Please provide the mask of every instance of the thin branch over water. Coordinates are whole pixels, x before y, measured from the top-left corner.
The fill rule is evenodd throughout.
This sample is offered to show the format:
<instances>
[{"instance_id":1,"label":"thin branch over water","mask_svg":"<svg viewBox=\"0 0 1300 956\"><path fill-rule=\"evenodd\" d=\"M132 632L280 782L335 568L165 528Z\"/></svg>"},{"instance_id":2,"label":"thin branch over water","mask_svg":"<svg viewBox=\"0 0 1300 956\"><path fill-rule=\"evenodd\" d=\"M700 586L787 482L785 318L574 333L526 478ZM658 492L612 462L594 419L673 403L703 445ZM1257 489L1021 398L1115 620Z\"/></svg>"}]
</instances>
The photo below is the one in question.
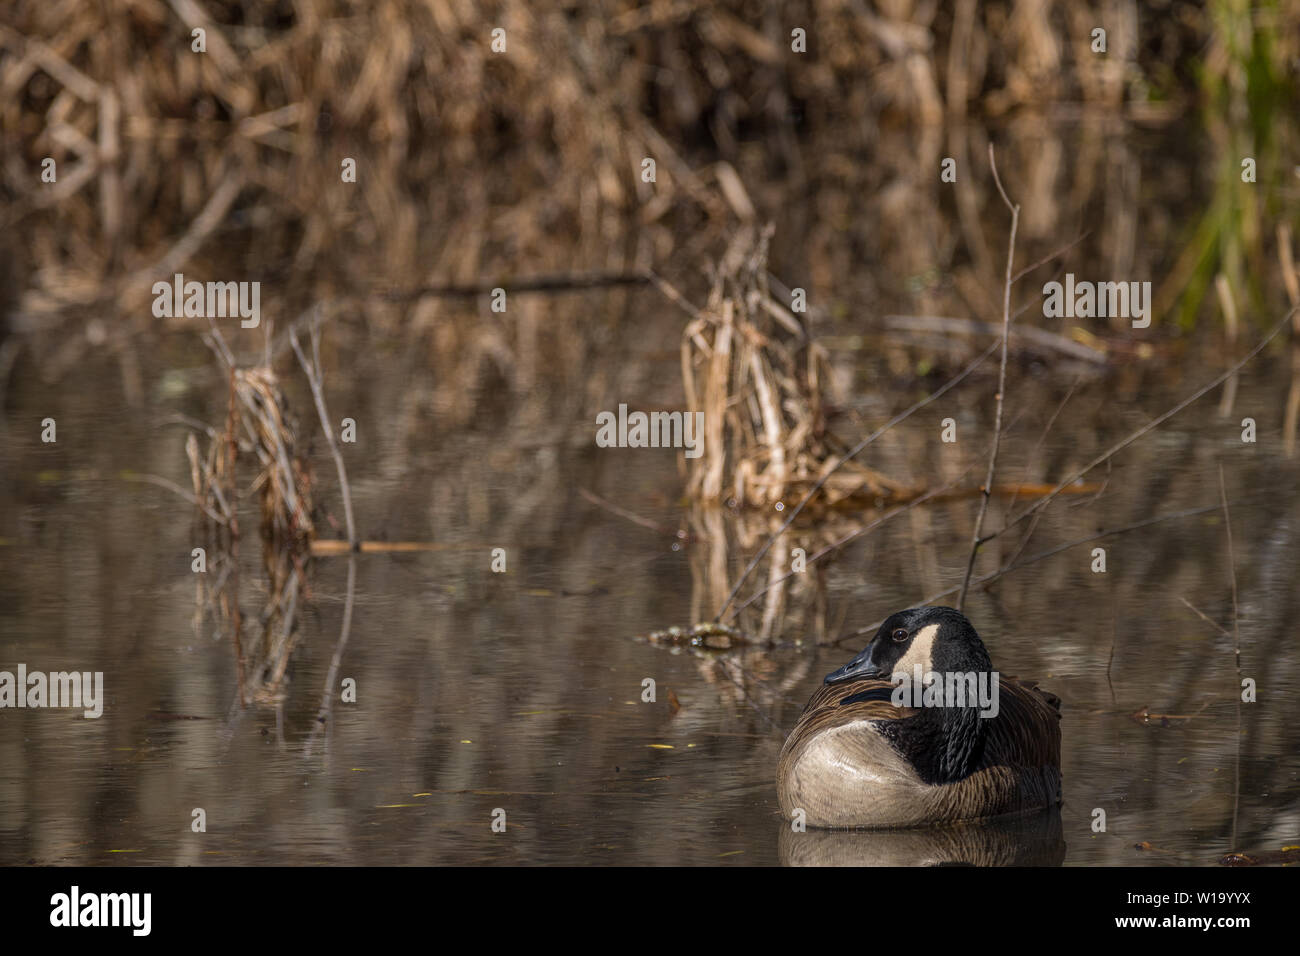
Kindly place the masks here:
<instances>
[{"instance_id":1,"label":"thin branch over water","mask_svg":"<svg viewBox=\"0 0 1300 956\"><path fill-rule=\"evenodd\" d=\"M715 617L714 621L720 621L723 615L735 599L744 582L757 566L776 540L791 526L798 515L832 475L840 468L886 432L915 413L938 399L965 379L997 350L999 343L995 342L960 372L936 391L892 418L884 425L858 443L818 479L793 509L781 527L771 535L743 572Z\"/></svg>"},{"instance_id":2,"label":"thin branch over water","mask_svg":"<svg viewBox=\"0 0 1300 956\"><path fill-rule=\"evenodd\" d=\"M1001 183L996 164L993 145L990 141L988 148L990 167L1000 195L1010 211L1012 216L1009 234L1003 307L1003 324L1000 342L1001 350L998 386L996 398L995 425L986 478L977 517L972 535L969 556L957 603L958 611L963 608L969 584L980 545L980 537L992 490L1001 439L1011 317L1010 300L1015 243L1019 220L1020 206L1012 203Z\"/></svg>"}]
</instances>

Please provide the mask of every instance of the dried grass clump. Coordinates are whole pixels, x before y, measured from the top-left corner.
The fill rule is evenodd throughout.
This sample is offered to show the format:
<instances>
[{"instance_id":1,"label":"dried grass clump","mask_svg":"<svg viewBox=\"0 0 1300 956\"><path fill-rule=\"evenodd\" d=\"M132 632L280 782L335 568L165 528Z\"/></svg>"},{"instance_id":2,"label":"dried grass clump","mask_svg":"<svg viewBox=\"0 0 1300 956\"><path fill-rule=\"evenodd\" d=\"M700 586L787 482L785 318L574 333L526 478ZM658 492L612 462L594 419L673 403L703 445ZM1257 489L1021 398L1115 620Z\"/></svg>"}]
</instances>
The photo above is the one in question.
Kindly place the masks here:
<instances>
[{"instance_id":1,"label":"dried grass clump","mask_svg":"<svg viewBox=\"0 0 1300 956\"><path fill-rule=\"evenodd\" d=\"M204 511L238 535L237 500L241 495L237 483L237 469L241 460L256 460L257 468L249 490L259 493L261 508L260 530L264 540L278 547L306 549L314 533L312 517L312 484L309 462L296 451L296 430L275 373L268 367L237 368L230 364L228 371L230 387L227 418L223 428L211 434L207 451L200 457L196 441L187 445L195 495Z\"/></svg>"},{"instance_id":2,"label":"dried grass clump","mask_svg":"<svg viewBox=\"0 0 1300 956\"><path fill-rule=\"evenodd\" d=\"M826 352L810 337L806 325L770 292L766 267L768 244L773 228L743 228L735 234L715 274L707 305L685 329L682 343L682 368L689 412L704 411L704 454L691 461L688 494L700 499L726 502L737 507L761 507L804 494L836 464L845 447L825 429L822 390L828 368ZM829 477L813 505L830 506L853 499L877 505L904 493L904 487L865 465L850 461Z\"/></svg>"},{"instance_id":3,"label":"dried grass clump","mask_svg":"<svg viewBox=\"0 0 1300 956\"><path fill-rule=\"evenodd\" d=\"M210 575L197 575L196 622L207 616L215 622L219 635L228 631L235 654L240 703L273 703L282 699L285 672L297 638L296 612L301 592L306 588L305 570L314 533L311 470L306 457L298 452L295 425L276 375L269 367L238 368L220 335L216 332L207 340L227 368L229 385L225 426L208 430L208 448L202 453L193 434L187 443L195 501L211 521L209 529L214 545ZM239 503L241 465L251 462L255 469L247 492L259 494L264 567L267 575L266 602L257 619L258 639L248 642L239 602Z\"/></svg>"},{"instance_id":4,"label":"dried grass clump","mask_svg":"<svg viewBox=\"0 0 1300 956\"><path fill-rule=\"evenodd\" d=\"M305 458L296 453L296 430L290 423L286 401L273 370L263 367L235 370L233 383L243 411L239 423L246 439L242 454L254 453L260 468L251 487L260 493L262 519L260 527L263 537L269 541L297 546L305 545L313 534L310 467Z\"/></svg>"}]
</instances>

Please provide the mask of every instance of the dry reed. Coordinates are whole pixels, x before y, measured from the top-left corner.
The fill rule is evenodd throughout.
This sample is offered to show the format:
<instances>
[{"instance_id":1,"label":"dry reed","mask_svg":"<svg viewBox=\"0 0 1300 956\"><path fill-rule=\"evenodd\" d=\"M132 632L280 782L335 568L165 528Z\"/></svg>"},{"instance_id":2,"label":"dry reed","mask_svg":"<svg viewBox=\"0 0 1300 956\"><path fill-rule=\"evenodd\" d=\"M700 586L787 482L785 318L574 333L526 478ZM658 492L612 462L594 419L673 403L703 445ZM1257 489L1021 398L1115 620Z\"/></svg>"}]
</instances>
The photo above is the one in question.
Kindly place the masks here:
<instances>
[{"instance_id":1,"label":"dry reed","mask_svg":"<svg viewBox=\"0 0 1300 956\"><path fill-rule=\"evenodd\" d=\"M826 431L821 385L827 373L827 353L810 337L806 324L772 294L767 283L767 246L772 231L743 228L737 232L717 268L708 303L686 327L682 338L682 369L689 412L704 412L706 454L692 460L688 493L704 500L726 502L735 507L766 507L803 494L823 477L843 445ZM825 480L822 490L825 505L856 499L878 505L905 493L907 489L873 469L853 461Z\"/></svg>"}]
</instances>

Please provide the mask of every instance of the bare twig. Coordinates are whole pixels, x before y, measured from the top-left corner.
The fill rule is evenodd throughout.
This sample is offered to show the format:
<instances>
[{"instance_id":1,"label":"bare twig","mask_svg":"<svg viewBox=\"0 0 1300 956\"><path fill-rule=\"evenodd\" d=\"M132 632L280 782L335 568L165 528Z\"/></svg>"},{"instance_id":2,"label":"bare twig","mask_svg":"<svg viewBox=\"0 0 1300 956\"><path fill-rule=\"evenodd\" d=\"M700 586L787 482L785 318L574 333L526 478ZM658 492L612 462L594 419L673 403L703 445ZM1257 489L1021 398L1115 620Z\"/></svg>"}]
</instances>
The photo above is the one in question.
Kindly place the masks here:
<instances>
[{"instance_id":1,"label":"bare twig","mask_svg":"<svg viewBox=\"0 0 1300 956\"><path fill-rule=\"evenodd\" d=\"M585 488L579 487L578 491L587 500L593 504L647 529L679 539L689 537L683 529L674 529L642 517L609 501Z\"/></svg>"},{"instance_id":2,"label":"bare twig","mask_svg":"<svg viewBox=\"0 0 1300 956\"><path fill-rule=\"evenodd\" d=\"M1068 549L1113 535L1130 532L1163 522L1203 514L1215 510L1214 506L1205 506L1153 517L1118 528L1103 530L1035 554L1022 560L1008 563L1000 569L976 579L974 583L982 587L992 583L1010 572L1045 559Z\"/></svg>"},{"instance_id":3,"label":"bare twig","mask_svg":"<svg viewBox=\"0 0 1300 956\"><path fill-rule=\"evenodd\" d=\"M1109 653L1106 673L1108 686L1112 700L1112 705L1117 705L1117 699L1114 690L1112 679L1112 672L1114 656L1119 633L1118 622L1118 608L1117 604L1113 610L1112 629L1112 639Z\"/></svg>"},{"instance_id":4,"label":"bare twig","mask_svg":"<svg viewBox=\"0 0 1300 956\"><path fill-rule=\"evenodd\" d=\"M430 285L408 290L387 290L376 294L387 301L405 302L428 298L466 298L489 294L496 288L502 288L513 294L579 291L617 286L642 285L652 281L649 273L584 273L536 276L527 278L486 280L475 283Z\"/></svg>"},{"instance_id":5,"label":"bare twig","mask_svg":"<svg viewBox=\"0 0 1300 956\"><path fill-rule=\"evenodd\" d=\"M701 310L688 301L677 289L656 273L652 271L648 275L648 279L665 297L694 318L700 318Z\"/></svg>"},{"instance_id":6,"label":"bare twig","mask_svg":"<svg viewBox=\"0 0 1300 956\"><path fill-rule=\"evenodd\" d=\"M1239 371L1266 347L1286 326L1297 311L1297 307L1293 307L1277 322L1258 344L1237 363L1170 409L1115 444L1100 455L1062 481L1019 514L1009 520L997 531L981 539L979 543L983 544L998 537L1027 518L1040 511L1067 487L1104 462L1189 406Z\"/></svg>"},{"instance_id":7,"label":"bare twig","mask_svg":"<svg viewBox=\"0 0 1300 956\"><path fill-rule=\"evenodd\" d=\"M716 660L714 664L715 669L721 671L723 675L737 687L745 701L764 721L768 726L771 732L779 737L784 736L780 729L759 703L755 701L744 684L743 678L749 674L739 662L728 662L723 660ZM728 666L730 663L742 672L740 681L732 674Z\"/></svg>"},{"instance_id":8,"label":"bare twig","mask_svg":"<svg viewBox=\"0 0 1300 956\"><path fill-rule=\"evenodd\" d=\"M230 170L213 191L204 207L193 220L187 230L158 261L133 273L125 282L125 288L133 288L141 284L150 283L159 276L172 274L193 256L213 232L225 219L227 213L242 189L243 179L237 171Z\"/></svg>"},{"instance_id":9,"label":"bare twig","mask_svg":"<svg viewBox=\"0 0 1300 956\"><path fill-rule=\"evenodd\" d=\"M1081 242L1090 235L1091 230L1086 230L1064 246L1024 268L1010 278L1013 284L1036 269L1062 255Z\"/></svg>"},{"instance_id":10,"label":"bare twig","mask_svg":"<svg viewBox=\"0 0 1300 956\"><path fill-rule=\"evenodd\" d=\"M159 420L158 425L167 425L180 424L197 431L203 431L209 439L214 439L218 433L216 428L198 419L180 413L176 413L164 417Z\"/></svg>"},{"instance_id":11,"label":"bare twig","mask_svg":"<svg viewBox=\"0 0 1300 956\"><path fill-rule=\"evenodd\" d=\"M807 558L806 564L811 565L828 554L841 548L861 536L899 515L909 511L919 505L956 487L969 473L969 467L958 478L944 486L936 488L914 499L906 504L893 509L866 525L855 529ZM793 570L772 581L751 595L742 603L736 605L726 617L730 620L765 593L787 580L798 572Z\"/></svg>"},{"instance_id":12,"label":"bare twig","mask_svg":"<svg viewBox=\"0 0 1300 956\"><path fill-rule=\"evenodd\" d=\"M239 545L240 537L237 514L232 510L228 519L231 536L229 544L230 565L232 573L229 592L223 592L224 610L232 624L231 630L232 650L236 664L238 701L241 708L248 702L245 661L242 644L242 632L243 616L238 598L239 592ZM236 370L232 363L228 369L228 392L227 417L225 430L226 478L229 482L229 498L232 504L237 504L236 467L237 453L235 404L237 391L236 382ZM211 484L214 488L220 481L214 480Z\"/></svg>"},{"instance_id":13,"label":"bare twig","mask_svg":"<svg viewBox=\"0 0 1300 956\"><path fill-rule=\"evenodd\" d=\"M341 660L349 638L354 600L356 569L356 558L354 554L349 554L346 597L340 635L333 654L316 720L304 750L304 759L310 759L317 736L328 729L327 725L333 702Z\"/></svg>"},{"instance_id":14,"label":"bare twig","mask_svg":"<svg viewBox=\"0 0 1300 956\"><path fill-rule=\"evenodd\" d=\"M133 481L149 483L171 491L202 510L215 522L222 525L227 524L227 518L215 512L195 496L178 485L165 478L149 474L127 474L122 477Z\"/></svg>"},{"instance_id":15,"label":"bare twig","mask_svg":"<svg viewBox=\"0 0 1300 956\"><path fill-rule=\"evenodd\" d=\"M1237 685L1235 693L1237 714L1236 731L1236 753L1232 842L1235 846L1238 817L1240 785L1241 712L1241 674L1238 597L1232 529L1221 461L1218 467L1220 496L1226 531L1233 606L1233 636Z\"/></svg>"},{"instance_id":16,"label":"bare twig","mask_svg":"<svg viewBox=\"0 0 1300 956\"><path fill-rule=\"evenodd\" d=\"M1107 537L1139 530L1159 523L1208 513L1219 509L1217 504L1157 516L1118 528L1106 529L1035 554L977 578L972 581L973 586L985 586L1016 570L1039 562L1069 549ZM837 645L851 638L874 632L883 623L883 619L872 624L855 630L836 639L831 643ZM960 587L954 586L928 596L913 606L925 606L957 592Z\"/></svg>"},{"instance_id":17,"label":"bare twig","mask_svg":"<svg viewBox=\"0 0 1300 956\"><path fill-rule=\"evenodd\" d=\"M890 314L884 317L883 321L887 329L952 334L985 335L1001 335L1001 328L996 324L955 317L920 315L915 316ZM1106 365L1110 363L1105 353L1052 332L1030 326L1015 328L1011 338L1025 340L1028 344L1096 365ZM1011 315L1013 320L1025 310L1021 309Z\"/></svg>"},{"instance_id":18,"label":"bare twig","mask_svg":"<svg viewBox=\"0 0 1300 956\"><path fill-rule=\"evenodd\" d=\"M954 377L933 393L892 418L885 424L862 440L843 456L817 480L793 509L781 527L771 535L743 572L714 619L718 622L734 600L744 582L756 567L774 543L790 526L798 515L835 472L883 434L922 408L932 403L965 379L997 349L999 343L994 343Z\"/></svg>"},{"instance_id":19,"label":"bare twig","mask_svg":"<svg viewBox=\"0 0 1300 956\"><path fill-rule=\"evenodd\" d=\"M972 536L967 566L959 594L957 606L960 611L963 607L980 544L982 528L992 490L1000 444L1004 407L1006 372L1011 318L1010 301L1014 252L1020 207L1010 201L1001 183L996 166L993 144L989 143L988 153L993 176L999 192L1012 215L1009 235L1004 294L1003 323L1000 345L1001 351L998 390L996 396L995 427L990 453L986 479Z\"/></svg>"},{"instance_id":20,"label":"bare twig","mask_svg":"<svg viewBox=\"0 0 1300 956\"><path fill-rule=\"evenodd\" d=\"M1292 338L1290 346L1292 376L1285 407L1282 430L1284 454L1288 457L1294 457L1296 452L1298 423L1300 425L1300 312L1296 312L1293 317ZM1300 272L1297 271L1292 248L1292 237L1289 223L1280 223L1277 228L1279 258L1284 286L1292 307L1300 305Z\"/></svg>"},{"instance_id":21,"label":"bare twig","mask_svg":"<svg viewBox=\"0 0 1300 956\"><path fill-rule=\"evenodd\" d=\"M1037 441L1031 450L1030 455L1031 461L1045 442L1055 423L1078 387L1081 379L1077 376L1064 397L1050 417ZM1019 488L1006 506L1008 511L1014 506L1019 496ZM1032 525L1021 543L1020 550L1025 546L1032 531Z\"/></svg>"},{"instance_id":22,"label":"bare twig","mask_svg":"<svg viewBox=\"0 0 1300 956\"><path fill-rule=\"evenodd\" d=\"M343 497L348 541L351 548L357 550L358 539L356 534L349 483L344 462L333 432L324 399L319 352L319 308L312 317L309 328L312 351L312 362L307 361L298 339L296 326L290 328L290 342L309 381L323 432L336 465Z\"/></svg>"},{"instance_id":23,"label":"bare twig","mask_svg":"<svg viewBox=\"0 0 1300 956\"><path fill-rule=\"evenodd\" d=\"M1226 637L1232 637L1231 633L1224 628L1193 605L1184 597L1180 596L1179 600L1190 610L1208 624L1217 630L1222 635Z\"/></svg>"}]
</instances>

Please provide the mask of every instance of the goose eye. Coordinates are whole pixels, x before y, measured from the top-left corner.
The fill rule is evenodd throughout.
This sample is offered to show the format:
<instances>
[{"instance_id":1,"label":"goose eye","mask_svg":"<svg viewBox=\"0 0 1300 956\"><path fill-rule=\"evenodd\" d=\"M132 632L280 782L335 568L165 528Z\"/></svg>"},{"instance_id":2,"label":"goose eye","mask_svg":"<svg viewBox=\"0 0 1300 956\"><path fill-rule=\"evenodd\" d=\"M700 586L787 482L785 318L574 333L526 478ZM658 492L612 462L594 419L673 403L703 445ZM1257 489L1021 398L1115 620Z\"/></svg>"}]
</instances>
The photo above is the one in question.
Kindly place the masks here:
<instances>
[{"instance_id":1,"label":"goose eye","mask_svg":"<svg viewBox=\"0 0 1300 956\"><path fill-rule=\"evenodd\" d=\"M901 628L897 628L892 633L892 639L896 642L902 642L908 639L908 630Z\"/></svg>"}]
</instances>

